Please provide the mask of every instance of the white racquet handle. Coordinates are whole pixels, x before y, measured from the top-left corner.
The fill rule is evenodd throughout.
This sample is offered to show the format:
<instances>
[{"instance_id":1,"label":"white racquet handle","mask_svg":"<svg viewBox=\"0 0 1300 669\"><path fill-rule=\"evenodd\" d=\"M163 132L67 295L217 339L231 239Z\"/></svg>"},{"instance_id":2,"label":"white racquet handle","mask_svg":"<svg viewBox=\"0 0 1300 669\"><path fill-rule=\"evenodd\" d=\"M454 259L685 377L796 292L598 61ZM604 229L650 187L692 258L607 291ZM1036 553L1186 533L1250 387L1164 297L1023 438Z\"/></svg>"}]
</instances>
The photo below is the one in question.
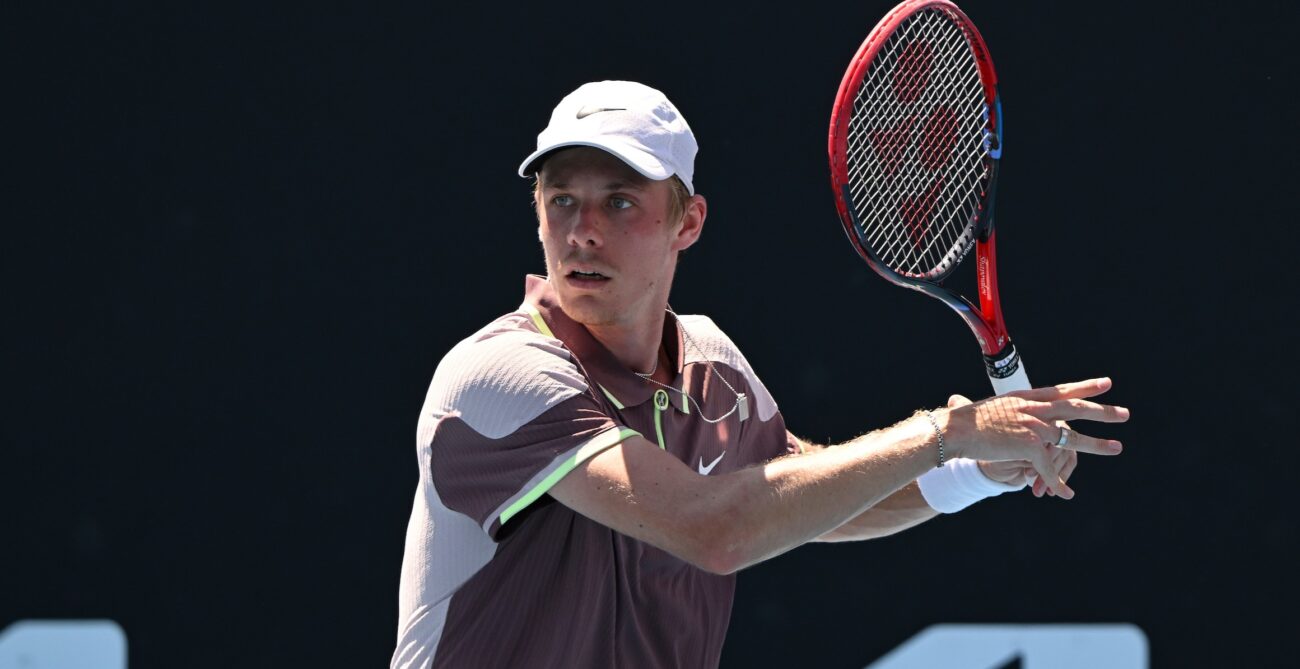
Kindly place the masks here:
<instances>
[{"instance_id":1,"label":"white racquet handle","mask_svg":"<svg viewBox=\"0 0 1300 669\"><path fill-rule=\"evenodd\" d=\"M1010 353L1002 358L1003 363L993 363L986 360L986 370L996 395L1003 395L1012 391L1032 389L1032 387L1025 371L1023 361L1012 346ZM995 375L993 369L1015 365L1014 372Z\"/></svg>"}]
</instances>

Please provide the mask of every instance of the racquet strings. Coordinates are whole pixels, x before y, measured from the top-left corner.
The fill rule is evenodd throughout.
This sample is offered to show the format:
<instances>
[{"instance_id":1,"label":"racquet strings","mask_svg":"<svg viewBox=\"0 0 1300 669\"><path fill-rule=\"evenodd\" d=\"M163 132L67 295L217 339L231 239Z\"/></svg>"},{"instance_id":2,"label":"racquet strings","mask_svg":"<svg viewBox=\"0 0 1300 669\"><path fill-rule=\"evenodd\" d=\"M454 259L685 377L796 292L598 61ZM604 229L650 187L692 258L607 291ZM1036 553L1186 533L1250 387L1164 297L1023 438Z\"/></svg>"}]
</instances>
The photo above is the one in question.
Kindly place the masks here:
<instances>
[{"instance_id":1,"label":"racquet strings","mask_svg":"<svg viewBox=\"0 0 1300 669\"><path fill-rule=\"evenodd\" d=\"M944 9L918 11L899 25L875 56L853 102L846 147L849 201L872 254L893 271L908 277L939 281L951 271L975 242L974 227L991 172L986 133L988 111L977 62L961 24Z\"/></svg>"}]
</instances>

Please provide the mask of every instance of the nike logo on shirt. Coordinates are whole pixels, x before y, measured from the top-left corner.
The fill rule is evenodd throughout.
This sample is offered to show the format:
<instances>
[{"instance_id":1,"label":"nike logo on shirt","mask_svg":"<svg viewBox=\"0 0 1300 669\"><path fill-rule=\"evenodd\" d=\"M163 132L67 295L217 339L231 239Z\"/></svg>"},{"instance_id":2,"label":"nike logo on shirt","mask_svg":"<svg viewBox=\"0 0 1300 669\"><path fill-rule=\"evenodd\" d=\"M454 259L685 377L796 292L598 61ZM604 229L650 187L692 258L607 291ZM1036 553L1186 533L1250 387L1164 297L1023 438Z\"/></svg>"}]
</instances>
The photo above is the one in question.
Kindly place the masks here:
<instances>
[{"instance_id":1,"label":"nike logo on shirt","mask_svg":"<svg viewBox=\"0 0 1300 669\"><path fill-rule=\"evenodd\" d=\"M698 470L700 475L708 475L725 455L726 451L724 450L719 456L706 466L703 462L702 456L699 461Z\"/></svg>"}]
</instances>

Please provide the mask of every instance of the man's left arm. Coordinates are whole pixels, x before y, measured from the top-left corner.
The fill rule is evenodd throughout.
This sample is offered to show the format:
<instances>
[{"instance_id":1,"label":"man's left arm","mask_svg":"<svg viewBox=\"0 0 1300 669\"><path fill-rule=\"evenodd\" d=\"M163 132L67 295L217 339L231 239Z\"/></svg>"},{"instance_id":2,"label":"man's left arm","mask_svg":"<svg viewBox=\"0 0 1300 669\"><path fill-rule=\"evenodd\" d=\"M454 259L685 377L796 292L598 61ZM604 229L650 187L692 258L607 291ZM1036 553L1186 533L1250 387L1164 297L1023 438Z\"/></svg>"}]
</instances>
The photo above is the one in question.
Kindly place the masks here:
<instances>
[{"instance_id":1,"label":"man's left arm","mask_svg":"<svg viewBox=\"0 0 1300 669\"><path fill-rule=\"evenodd\" d=\"M857 541L884 537L916 526L938 516L940 512L931 507L922 494L918 483L914 481L842 525L818 538L817 542L834 542ZM1023 464L1016 462L1003 462L991 463L982 461L977 464L981 473L992 481L1009 485L1021 485L1024 481Z\"/></svg>"},{"instance_id":2,"label":"man's left arm","mask_svg":"<svg viewBox=\"0 0 1300 669\"><path fill-rule=\"evenodd\" d=\"M873 539L891 535L916 526L941 514L925 500L918 482L914 481L835 529L817 538L817 542L840 542ZM1025 483L1024 462L999 462L993 463L981 461L977 463L980 474L992 481L1005 485L1020 486ZM800 439L806 453L826 447L809 444Z\"/></svg>"},{"instance_id":3,"label":"man's left arm","mask_svg":"<svg viewBox=\"0 0 1300 669\"><path fill-rule=\"evenodd\" d=\"M884 537L916 526L941 514L926 501L918 483L914 481L838 527L815 540L819 542L857 541ZM1029 482L1033 483L1033 494L1037 497L1044 494L1039 483L1033 480L1032 469L1027 462L989 462L979 461L978 472L990 481L1007 486L1021 486ZM1063 480L1072 473L1077 461L1072 450L1060 449L1054 456L1065 460L1062 471ZM803 453L827 448L795 437ZM971 400L955 394L948 400L949 407L968 405Z\"/></svg>"},{"instance_id":4,"label":"man's left arm","mask_svg":"<svg viewBox=\"0 0 1300 669\"><path fill-rule=\"evenodd\" d=\"M838 542L866 540L887 536L918 525L940 514L928 505L921 493L917 482L912 482L837 528L817 538L816 542Z\"/></svg>"}]
</instances>

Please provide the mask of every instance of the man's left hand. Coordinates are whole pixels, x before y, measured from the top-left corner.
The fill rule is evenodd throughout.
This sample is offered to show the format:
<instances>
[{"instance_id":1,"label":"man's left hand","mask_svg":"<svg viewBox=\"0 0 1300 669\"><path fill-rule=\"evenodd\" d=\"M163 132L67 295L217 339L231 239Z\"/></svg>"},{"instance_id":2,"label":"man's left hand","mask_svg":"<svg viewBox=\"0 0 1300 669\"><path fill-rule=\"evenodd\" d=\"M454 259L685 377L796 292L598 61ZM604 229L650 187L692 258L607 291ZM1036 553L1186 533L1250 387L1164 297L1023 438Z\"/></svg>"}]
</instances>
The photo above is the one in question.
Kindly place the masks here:
<instances>
[{"instance_id":1,"label":"man's left hand","mask_svg":"<svg viewBox=\"0 0 1300 669\"><path fill-rule=\"evenodd\" d=\"M1032 465L1027 461L1003 461L997 462L979 461L978 465L982 473L991 480L1010 485L1019 485L1030 484L1034 497L1043 497L1046 488L1045 484L1036 477ZM1067 481L1076 467L1078 458L1075 450L1052 447L1055 464L1060 467L1061 479ZM953 408L971 404L971 400L961 395L953 394L948 401L948 407Z\"/></svg>"}]
</instances>

